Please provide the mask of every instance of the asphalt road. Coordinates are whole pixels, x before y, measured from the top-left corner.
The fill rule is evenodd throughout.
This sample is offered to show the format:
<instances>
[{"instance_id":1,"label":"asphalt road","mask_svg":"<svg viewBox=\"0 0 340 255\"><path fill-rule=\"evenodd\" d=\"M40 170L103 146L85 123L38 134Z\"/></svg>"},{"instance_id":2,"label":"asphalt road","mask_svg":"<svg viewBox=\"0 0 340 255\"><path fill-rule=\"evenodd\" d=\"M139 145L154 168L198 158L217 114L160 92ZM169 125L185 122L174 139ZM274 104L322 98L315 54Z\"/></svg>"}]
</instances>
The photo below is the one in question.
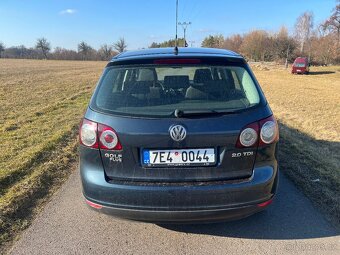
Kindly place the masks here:
<instances>
[{"instance_id":1,"label":"asphalt road","mask_svg":"<svg viewBox=\"0 0 340 255\"><path fill-rule=\"evenodd\" d=\"M97 213L87 208L83 201L78 173L74 173L32 224L24 233L11 250L11 254L150 254L266 254L340 254L340 240L339 231L333 228L313 206L309 201L288 179L281 175L279 193L271 207L267 210L249 218L234 222L205 225L184 225L180 226L170 225L159 225L126 221Z\"/></svg>"}]
</instances>

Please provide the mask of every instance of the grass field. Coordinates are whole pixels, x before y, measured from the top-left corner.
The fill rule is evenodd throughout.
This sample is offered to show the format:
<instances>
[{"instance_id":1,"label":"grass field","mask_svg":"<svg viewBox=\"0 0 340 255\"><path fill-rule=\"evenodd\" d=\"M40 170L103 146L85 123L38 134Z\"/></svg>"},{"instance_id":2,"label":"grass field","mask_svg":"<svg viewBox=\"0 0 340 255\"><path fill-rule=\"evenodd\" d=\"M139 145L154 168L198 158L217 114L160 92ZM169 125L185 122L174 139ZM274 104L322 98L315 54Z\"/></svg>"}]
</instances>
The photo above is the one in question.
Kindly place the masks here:
<instances>
[{"instance_id":1,"label":"grass field","mask_svg":"<svg viewBox=\"0 0 340 255\"><path fill-rule=\"evenodd\" d=\"M104 62L41 61L31 60L9 60L0 59L0 135L1 139L0 156L0 247L2 242L12 239L13 234L26 227L32 216L39 206L69 174L75 168L73 164L76 159L77 152L76 147L76 138L77 126L89 100L92 91L105 65Z\"/></svg>"},{"instance_id":2,"label":"grass field","mask_svg":"<svg viewBox=\"0 0 340 255\"><path fill-rule=\"evenodd\" d=\"M105 64L104 62L87 62L20 60L0 59L0 135L1 139L0 158L0 244L13 239L16 233L25 228L42 203L51 195L75 167L77 158L76 141L77 126L97 81ZM312 68L312 75L292 75L285 69L276 67L264 68L254 65L254 71L263 88L273 110L280 123L281 139L280 161L282 170L333 220L339 223L340 215L340 108L340 67Z\"/></svg>"},{"instance_id":3,"label":"grass field","mask_svg":"<svg viewBox=\"0 0 340 255\"><path fill-rule=\"evenodd\" d=\"M335 224L340 227L340 119L340 66L334 67L311 67L311 75L292 75L283 68L273 68L267 69L254 67L254 71L263 89L273 111L280 123L280 148L279 152L280 164L280 169L292 179L298 188L302 190L325 214Z\"/></svg>"}]
</instances>

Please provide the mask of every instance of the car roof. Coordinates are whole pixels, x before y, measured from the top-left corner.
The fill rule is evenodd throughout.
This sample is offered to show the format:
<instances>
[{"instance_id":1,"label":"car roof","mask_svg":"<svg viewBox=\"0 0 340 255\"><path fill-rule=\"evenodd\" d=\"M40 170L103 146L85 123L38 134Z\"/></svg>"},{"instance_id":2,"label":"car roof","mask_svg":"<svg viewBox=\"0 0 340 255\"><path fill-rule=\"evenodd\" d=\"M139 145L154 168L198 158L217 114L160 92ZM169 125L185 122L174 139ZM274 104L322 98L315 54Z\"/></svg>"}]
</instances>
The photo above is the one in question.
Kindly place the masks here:
<instances>
[{"instance_id":1,"label":"car roof","mask_svg":"<svg viewBox=\"0 0 340 255\"><path fill-rule=\"evenodd\" d=\"M201 57L203 56L236 58L242 58L242 56L232 51L223 49L207 48L185 48L179 47L177 53L174 47L168 48L155 48L124 52L112 58L111 62L120 61L120 60L129 59L152 58L180 57Z\"/></svg>"},{"instance_id":2,"label":"car roof","mask_svg":"<svg viewBox=\"0 0 340 255\"><path fill-rule=\"evenodd\" d=\"M308 60L308 58L306 57L297 57L296 60Z\"/></svg>"}]
</instances>

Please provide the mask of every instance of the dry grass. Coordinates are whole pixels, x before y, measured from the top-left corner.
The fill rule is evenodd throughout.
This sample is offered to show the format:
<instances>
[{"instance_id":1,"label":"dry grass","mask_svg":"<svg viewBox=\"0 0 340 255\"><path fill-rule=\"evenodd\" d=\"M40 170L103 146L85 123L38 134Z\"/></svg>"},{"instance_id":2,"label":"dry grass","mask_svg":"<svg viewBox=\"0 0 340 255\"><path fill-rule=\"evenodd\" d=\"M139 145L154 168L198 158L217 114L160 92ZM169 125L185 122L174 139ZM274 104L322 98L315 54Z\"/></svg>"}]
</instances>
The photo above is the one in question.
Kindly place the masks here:
<instances>
[{"instance_id":1,"label":"dry grass","mask_svg":"<svg viewBox=\"0 0 340 255\"><path fill-rule=\"evenodd\" d=\"M255 66L254 71L264 91L274 113L280 122L281 141L280 146L280 167L297 185L336 225L340 226L340 120L340 67L311 67L311 75L293 75L283 68L273 67L266 69Z\"/></svg>"},{"instance_id":2,"label":"dry grass","mask_svg":"<svg viewBox=\"0 0 340 255\"><path fill-rule=\"evenodd\" d=\"M105 63L100 62L49 61L0 59L0 134L1 140L0 157L0 254L2 244L13 239L18 232L27 227L36 210L56 189L74 168L76 156L76 128L83 113L96 83ZM266 67L254 66L255 72L275 114L281 123L281 167L315 203L320 205L330 215L339 220L340 202L339 204L340 170L339 166L340 118L340 67L335 67L312 69L320 74L304 76L291 75L287 70L273 66Z\"/></svg>"},{"instance_id":3,"label":"dry grass","mask_svg":"<svg viewBox=\"0 0 340 255\"><path fill-rule=\"evenodd\" d=\"M78 124L105 63L101 62L42 61L30 60L20 60L0 59L0 135L1 139L0 158L0 244L12 239L15 233L27 226L28 219L32 214L32 209L51 193L56 185L61 183L72 170L71 164L76 158L76 132Z\"/></svg>"}]
</instances>

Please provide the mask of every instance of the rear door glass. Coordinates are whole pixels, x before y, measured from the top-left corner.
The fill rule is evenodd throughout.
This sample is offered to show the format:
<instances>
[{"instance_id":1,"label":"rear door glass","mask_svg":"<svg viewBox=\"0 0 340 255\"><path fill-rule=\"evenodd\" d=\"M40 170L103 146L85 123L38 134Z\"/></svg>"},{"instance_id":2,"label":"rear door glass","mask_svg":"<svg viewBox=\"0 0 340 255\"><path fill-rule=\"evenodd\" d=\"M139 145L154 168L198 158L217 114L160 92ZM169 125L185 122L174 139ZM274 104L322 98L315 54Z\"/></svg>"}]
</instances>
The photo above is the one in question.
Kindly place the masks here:
<instances>
[{"instance_id":1,"label":"rear door glass","mask_svg":"<svg viewBox=\"0 0 340 255\"><path fill-rule=\"evenodd\" d=\"M260 101L259 93L253 79L248 72L246 68L239 66L173 65L145 65L141 66L108 67L105 71L95 94L93 103L94 107L104 111L131 116L169 117L177 108L184 111L215 110L217 111L224 110L230 111L244 109L257 105Z\"/></svg>"}]
</instances>

